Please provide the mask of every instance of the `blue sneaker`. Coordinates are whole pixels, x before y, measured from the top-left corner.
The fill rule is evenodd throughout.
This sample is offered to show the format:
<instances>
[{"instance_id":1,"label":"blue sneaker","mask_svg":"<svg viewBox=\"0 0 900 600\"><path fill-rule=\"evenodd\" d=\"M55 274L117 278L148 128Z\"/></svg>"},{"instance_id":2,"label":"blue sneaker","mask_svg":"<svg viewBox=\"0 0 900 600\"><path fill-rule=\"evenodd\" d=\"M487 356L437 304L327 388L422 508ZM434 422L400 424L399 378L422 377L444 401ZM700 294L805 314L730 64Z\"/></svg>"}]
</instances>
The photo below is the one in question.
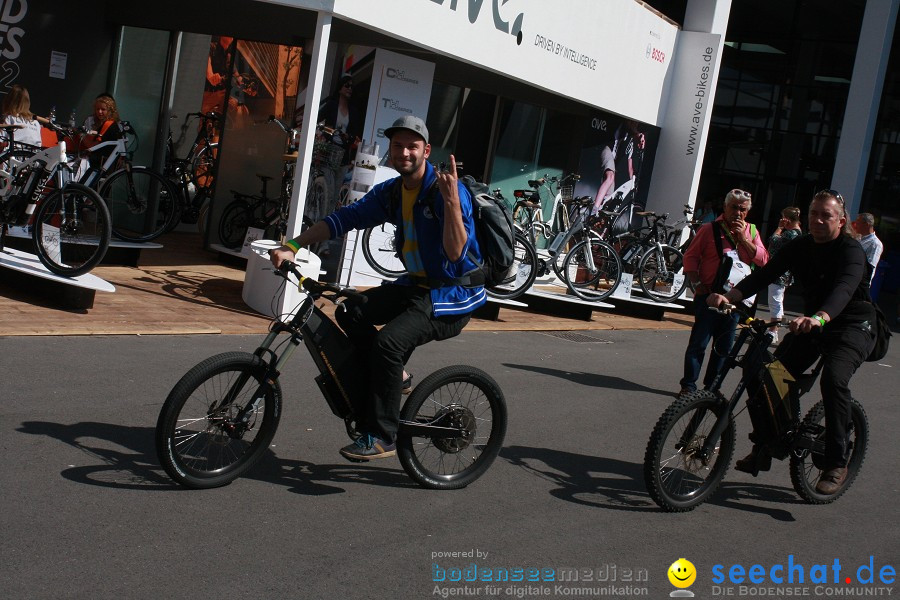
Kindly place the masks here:
<instances>
[{"instance_id":1,"label":"blue sneaker","mask_svg":"<svg viewBox=\"0 0 900 600\"><path fill-rule=\"evenodd\" d=\"M374 459L385 458L391 457L396 455L396 443L388 443L381 439L370 434L362 434L356 441L340 449L340 454L347 459L353 461L366 461Z\"/></svg>"}]
</instances>

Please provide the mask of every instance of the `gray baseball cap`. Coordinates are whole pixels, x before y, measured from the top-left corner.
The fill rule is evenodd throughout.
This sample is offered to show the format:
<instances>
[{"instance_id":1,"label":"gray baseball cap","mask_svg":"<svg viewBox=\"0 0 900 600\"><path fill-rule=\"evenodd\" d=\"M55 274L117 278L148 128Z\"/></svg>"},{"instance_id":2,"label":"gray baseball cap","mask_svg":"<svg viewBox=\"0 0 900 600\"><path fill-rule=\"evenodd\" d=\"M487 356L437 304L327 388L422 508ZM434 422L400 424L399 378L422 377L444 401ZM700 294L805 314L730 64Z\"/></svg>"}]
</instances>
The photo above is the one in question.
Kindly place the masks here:
<instances>
[{"instance_id":1,"label":"gray baseball cap","mask_svg":"<svg viewBox=\"0 0 900 600\"><path fill-rule=\"evenodd\" d=\"M408 130L421 136L428 145L429 136L427 128L423 120L415 116L407 115L396 120L392 125L384 131L386 138L391 139L396 131L403 129Z\"/></svg>"}]
</instances>

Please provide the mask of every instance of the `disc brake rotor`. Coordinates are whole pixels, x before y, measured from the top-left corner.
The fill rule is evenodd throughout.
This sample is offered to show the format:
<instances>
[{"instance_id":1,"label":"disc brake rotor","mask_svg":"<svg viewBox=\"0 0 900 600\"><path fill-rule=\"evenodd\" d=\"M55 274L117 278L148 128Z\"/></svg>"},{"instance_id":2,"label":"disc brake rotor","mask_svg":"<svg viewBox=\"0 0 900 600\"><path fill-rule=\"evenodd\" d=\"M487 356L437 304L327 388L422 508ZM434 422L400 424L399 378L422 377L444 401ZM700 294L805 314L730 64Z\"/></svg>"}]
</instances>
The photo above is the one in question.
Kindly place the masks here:
<instances>
[{"instance_id":1,"label":"disc brake rotor","mask_svg":"<svg viewBox=\"0 0 900 600\"><path fill-rule=\"evenodd\" d=\"M446 453L457 453L467 448L474 438L477 428L476 420L473 413L467 407L452 405L444 409L444 413L437 418L435 424L445 427L461 429L461 436L452 438L438 438L433 441L435 447Z\"/></svg>"}]
</instances>

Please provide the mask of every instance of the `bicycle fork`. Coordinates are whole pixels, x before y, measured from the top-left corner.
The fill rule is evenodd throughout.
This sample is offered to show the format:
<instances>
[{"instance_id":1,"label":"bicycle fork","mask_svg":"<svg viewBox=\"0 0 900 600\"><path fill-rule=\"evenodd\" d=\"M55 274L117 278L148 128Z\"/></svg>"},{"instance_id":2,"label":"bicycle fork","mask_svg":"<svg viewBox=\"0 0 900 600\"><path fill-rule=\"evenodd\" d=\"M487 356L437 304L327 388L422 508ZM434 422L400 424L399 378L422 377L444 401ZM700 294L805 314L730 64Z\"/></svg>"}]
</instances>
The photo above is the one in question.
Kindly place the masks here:
<instances>
[{"instance_id":1,"label":"bicycle fork","mask_svg":"<svg viewBox=\"0 0 900 600\"><path fill-rule=\"evenodd\" d=\"M262 384L252 392L251 400L244 407L239 410L233 419L228 419L223 423L222 428L231 439L240 439L249 430L253 428L253 420L265 398L277 381L284 364L288 361L301 342L299 336L292 335L291 341L279 358L269 348L280 333L277 329L270 332L253 354L261 358L266 366L266 371L262 378ZM208 414L212 415L218 409L232 405L251 377L251 373L242 373L229 388L220 402L216 405L211 406ZM268 354L269 358L264 357Z\"/></svg>"},{"instance_id":2,"label":"bicycle fork","mask_svg":"<svg viewBox=\"0 0 900 600\"><path fill-rule=\"evenodd\" d=\"M716 420L715 424L697 453L697 457L705 464L709 463L715 452L722 434L725 430L741 396L746 388L746 383L742 377L728 402L726 408ZM748 330L742 330L733 345L721 369L709 387L709 391L717 393L720 389L726 375L730 370L743 364L737 358L737 351L743 347L745 341L749 334ZM698 409L692 416L676 447L681 450L688 446L706 415L707 409Z\"/></svg>"}]
</instances>

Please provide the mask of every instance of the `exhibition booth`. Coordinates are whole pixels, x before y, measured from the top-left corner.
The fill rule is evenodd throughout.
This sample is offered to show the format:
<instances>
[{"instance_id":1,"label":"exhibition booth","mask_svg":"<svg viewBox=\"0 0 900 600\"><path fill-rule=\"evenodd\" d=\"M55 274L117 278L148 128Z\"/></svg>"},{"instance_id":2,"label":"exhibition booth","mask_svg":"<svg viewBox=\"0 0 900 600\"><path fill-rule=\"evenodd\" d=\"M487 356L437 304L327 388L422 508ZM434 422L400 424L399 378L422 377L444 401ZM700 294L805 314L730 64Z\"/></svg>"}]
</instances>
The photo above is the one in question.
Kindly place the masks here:
<instances>
[{"instance_id":1,"label":"exhibition booth","mask_svg":"<svg viewBox=\"0 0 900 600\"><path fill-rule=\"evenodd\" d=\"M628 188L646 208L678 215L685 201L693 202L702 156L729 2L696 0L688 10L693 31L685 30L641 2L597 3L591 0L571 0L564 8L542 1L372 0L300 0L248 3L232 8L201 1L187 8L165 0L152 16L129 8L109 19L118 22L111 78L118 101L144 129L140 148L145 164L162 165L171 128L177 153L184 153L195 130L174 127L188 112L217 110L225 114L218 137L215 189L204 239L207 247L222 244L219 224L234 190L257 195L268 180L269 198L290 188L285 238L299 233L311 188L323 179L321 165L316 166L316 128L323 103L335 99L343 75L353 76L353 109L359 113L358 154L348 153L328 184L330 207L359 198L370 185L393 175L383 158L388 145L382 131L399 116L413 114L424 117L432 134L432 162L444 162L452 152L467 172L509 198L530 179L573 172L582 174L574 193L594 196L602 186L604 152L617 147L620 161L612 191ZM352 235L339 247L331 247L334 279L354 285L375 285L380 279L366 267ZM67 53L58 51L63 75L42 84L50 97L60 97L80 63L71 60L65 76ZM240 247L227 250L248 258L253 240L271 237L272 230L251 227ZM297 130L291 137L265 121L270 113ZM207 71L223 54L222 77L213 83ZM29 42L47 24L33 20Z\"/></svg>"}]
</instances>

